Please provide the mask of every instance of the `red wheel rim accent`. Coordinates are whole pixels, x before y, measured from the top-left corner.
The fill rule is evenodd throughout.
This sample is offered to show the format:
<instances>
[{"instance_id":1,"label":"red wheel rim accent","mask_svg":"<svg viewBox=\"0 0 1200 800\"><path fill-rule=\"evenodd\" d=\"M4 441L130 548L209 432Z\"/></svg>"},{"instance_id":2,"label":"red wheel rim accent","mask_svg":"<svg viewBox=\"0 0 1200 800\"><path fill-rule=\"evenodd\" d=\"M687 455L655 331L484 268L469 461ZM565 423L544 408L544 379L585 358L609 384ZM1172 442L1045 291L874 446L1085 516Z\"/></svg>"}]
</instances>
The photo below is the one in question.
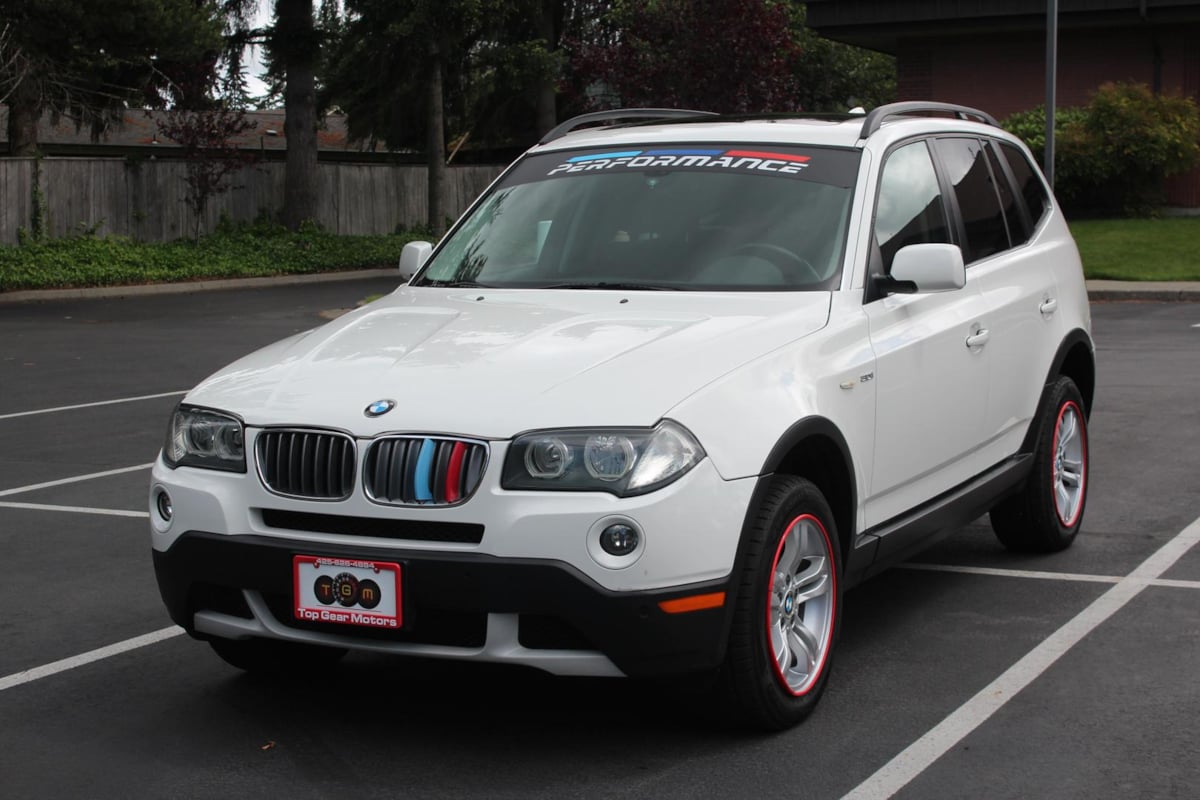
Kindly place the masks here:
<instances>
[{"instance_id":1,"label":"red wheel rim accent","mask_svg":"<svg viewBox=\"0 0 1200 800\"><path fill-rule=\"evenodd\" d=\"M1063 527L1072 528L1077 524L1082 513L1086 495L1087 473L1087 446L1086 423L1081 409L1074 401L1067 401L1060 408L1056 421L1052 447L1051 488L1056 516ZM1071 511L1069 518L1064 518L1063 512L1058 501L1058 491L1062 469L1060 449L1063 421L1070 412L1077 427L1073 433L1080 441L1080 459L1079 484L1077 490L1077 500L1071 503L1074 507Z\"/></svg>"},{"instance_id":2,"label":"red wheel rim accent","mask_svg":"<svg viewBox=\"0 0 1200 800\"><path fill-rule=\"evenodd\" d=\"M825 669L831 648L832 634L837 612L837 572L833 548L827 530L818 518L810 514L804 514L796 517L787 525L779 539L772 563L766 603L766 642L769 660L776 678L783 689L793 696L800 697L807 695L818 682ZM822 596L828 603L828 609L819 632L819 660L799 686L793 687L772 648L773 633L777 623L773 616L772 599L776 594L777 569L790 535L800 524L810 522L819 533L827 566L828 588ZM806 608L811 599L801 604Z\"/></svg>"}]
</instances>

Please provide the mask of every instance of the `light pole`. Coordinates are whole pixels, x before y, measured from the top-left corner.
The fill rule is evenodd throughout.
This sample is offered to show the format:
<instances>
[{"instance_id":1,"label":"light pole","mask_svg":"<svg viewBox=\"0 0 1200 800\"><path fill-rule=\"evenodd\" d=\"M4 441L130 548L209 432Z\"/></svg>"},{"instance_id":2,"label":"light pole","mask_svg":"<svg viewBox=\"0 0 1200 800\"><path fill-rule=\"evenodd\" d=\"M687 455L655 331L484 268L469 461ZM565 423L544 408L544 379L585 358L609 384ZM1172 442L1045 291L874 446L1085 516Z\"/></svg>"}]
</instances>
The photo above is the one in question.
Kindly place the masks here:
<instances>
[{"instance_id":1,"label":"light pole","mask_svg":"<svg viewBox=\"0 0 1200 800\"><path fill-rule=\"evenodd\" d=\"M1044 169L1046 178L1052 189L1054 184L1055 140L1056 92L1058 0L1048 0L1047 9L1046 66L1046 93L1045 101L1046 115Z\"/></svg>"}]
</instances>

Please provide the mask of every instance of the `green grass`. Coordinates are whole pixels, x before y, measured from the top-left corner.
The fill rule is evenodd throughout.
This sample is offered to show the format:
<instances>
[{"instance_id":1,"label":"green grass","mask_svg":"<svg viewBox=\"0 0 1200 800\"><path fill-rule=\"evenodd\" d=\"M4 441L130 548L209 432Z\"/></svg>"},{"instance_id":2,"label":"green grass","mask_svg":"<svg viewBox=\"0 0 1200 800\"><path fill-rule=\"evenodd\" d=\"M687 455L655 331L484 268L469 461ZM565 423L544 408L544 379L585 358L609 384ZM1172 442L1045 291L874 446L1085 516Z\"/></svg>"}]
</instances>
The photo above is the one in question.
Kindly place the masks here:
<instances>
[{"instance_id":1,"label":"green grass","mask_svg":"<svg viewBox=\"0 0 1200 800\"><path fill-rule=\"evenodd\" d=\"M395 267L404 244L417 236L410 234L370 236L338 236L313 229L291 234L278 228L260 225L214 234L196 242L185 240L166 243L146 243L118 237L100 238L82 237L0 247L0 291L77 287L111 286L324 272L379 267Z\"/></svg>"},{"instance_id":2,"label":"green grass","mask_svg":"<svg viewBox=\"0 0 1200 800\"><path fill-rule=\"evenodd\" d=\"M1069 223L1079 249L1087 278L1138 281L1200 281L1200 217L1181 218L1086 220Z\"/></svg>"}]
</instances>

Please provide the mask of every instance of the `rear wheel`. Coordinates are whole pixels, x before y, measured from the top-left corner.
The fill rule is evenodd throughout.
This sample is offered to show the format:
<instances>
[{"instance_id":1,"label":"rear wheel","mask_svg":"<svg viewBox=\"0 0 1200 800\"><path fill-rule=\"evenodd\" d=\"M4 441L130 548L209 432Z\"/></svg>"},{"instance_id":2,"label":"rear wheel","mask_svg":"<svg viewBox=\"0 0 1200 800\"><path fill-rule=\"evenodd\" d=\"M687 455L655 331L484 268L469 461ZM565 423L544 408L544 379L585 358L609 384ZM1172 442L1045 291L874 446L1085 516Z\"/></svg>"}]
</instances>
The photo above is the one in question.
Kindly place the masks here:
<instances>
[{"instance_id":1,"label":"rear wheel","mask_svg":"<svg viewBox=\"0 0 1200 800\"><path fill-rule=\"evenodd\" d=\"M347 649L321 646L295 642L258 638L252 638L239 640L220 638L209 639L209 644L219 657L232 666L250 673L276 675L313 673L325 668L331 667L347 654Z\"/></svg>"},{"instance_id":2,"label":"rear wheel","mask_svg":"<svg viewBox=\"0 0 1200 800\"><path fill-rule=\"evenodd\" d=\"M748 535L745 566L741 575L730 640L720 686L733 715L757 727L778 731L796 724L812 712L827 681L840 622L840 552L831 510L818 489L809 481L792 476L775 476Z\"/></svg>"},{"instance_id":3,"label":"rear wheel","mask_svg":"<svg viewBox=\"0 0 1200 800\"><path fill-rule=\"evenodd\" d=\"M990 511L991 524L999 540L1010 550L1025 552L1051 552L1069 548L1080 528L1086 501L1088 470L1087 422L1080 393L1071 378L1061 377L1050 387L1048 399L1038 421L1038 435L1033 454L1034 464L1027 482L1019 492L1003 501Z\"/></svg>"}]
</instances>

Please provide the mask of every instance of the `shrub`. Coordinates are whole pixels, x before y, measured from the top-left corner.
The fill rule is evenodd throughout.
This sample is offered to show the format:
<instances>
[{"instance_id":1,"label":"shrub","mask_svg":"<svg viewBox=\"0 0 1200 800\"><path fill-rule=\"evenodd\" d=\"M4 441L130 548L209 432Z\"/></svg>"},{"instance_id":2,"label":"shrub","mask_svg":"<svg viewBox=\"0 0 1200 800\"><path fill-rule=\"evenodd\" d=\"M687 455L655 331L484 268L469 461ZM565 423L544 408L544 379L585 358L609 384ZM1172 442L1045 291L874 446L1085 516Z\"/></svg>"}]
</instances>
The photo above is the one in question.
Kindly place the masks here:
<instances>
[{"instance_id":1,"label":"shrub","mask_svg":"<svg viewBox=\"0 0 1200 800\"><path fill-rule=\"evenodd\" d=\"M1155 94L1142 84L1106 83L1098 89L1087 107L1059 109L1056 113L1055 192L1063 204L1075 210L1122 210L1128 213L1144 214L1162 201L1164 178L1189 170L1200 163L1200 113L1191 98ZM1040 159L1044 158L1045 136L1045 115L1043 106L1008 117L1002 125L1023 139Z\"/></svg>"},{"instance_id":2,"label":"shrub","mask_svg":"<svg viewBox=\"0 0 1200 800\"><path fill-rule=\"evenodd\" d=\"M396 267L402 247L413 235L337 236L312 227L292 234L265 221L247 225L227 225L223 231L195 241L185 240L163 243L145 243L115 236L101 238L81 236L28 243L22 246L0 246L0 292L27 289L119 285L331 271L372 267Z\"/></svg>"}]
</instances>

